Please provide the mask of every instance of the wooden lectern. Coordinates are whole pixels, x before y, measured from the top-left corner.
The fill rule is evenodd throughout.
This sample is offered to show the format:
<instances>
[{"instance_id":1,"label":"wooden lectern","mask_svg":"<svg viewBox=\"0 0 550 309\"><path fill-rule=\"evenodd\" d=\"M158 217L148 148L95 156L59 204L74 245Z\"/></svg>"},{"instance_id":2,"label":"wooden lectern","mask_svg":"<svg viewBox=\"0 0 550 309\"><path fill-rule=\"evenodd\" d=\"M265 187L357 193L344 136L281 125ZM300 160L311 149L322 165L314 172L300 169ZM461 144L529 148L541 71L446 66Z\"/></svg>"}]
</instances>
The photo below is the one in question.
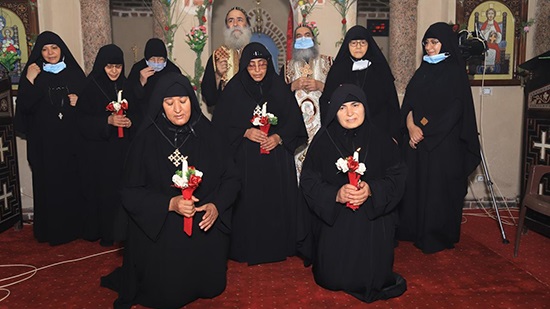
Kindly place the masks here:
<instances>
[{"instance_id":1,"label":"wooden lectern","mask_svg":"<svg viewBox=\"0 0 550 309\"><path fill-rule=\"evenodd\" d=\"M14 226L19 230L22 226L22 209L20 191L16 143L13 121L14 112L11 91L11 84L8 71L0 64L0 233Z\"/></svg>"},{"instance_id":2,"label":"wooden lectern","mask_svg":"<svg viewBox=\"0 0 550 309\"><path fill-rule=\"evenodd\" d=\"M524 89L524 116L523 135L521 196L524 196L529 171L532 165L550 165L550 51L535 57L518 66L529 72L529 77ZM531 229L535 230L550 237L550 217L528 210L525 224ZM543 179L542 184L539 188L539 193L546 195L550 195L550 178L548 175Z\"/></svg>"}]
</instances>

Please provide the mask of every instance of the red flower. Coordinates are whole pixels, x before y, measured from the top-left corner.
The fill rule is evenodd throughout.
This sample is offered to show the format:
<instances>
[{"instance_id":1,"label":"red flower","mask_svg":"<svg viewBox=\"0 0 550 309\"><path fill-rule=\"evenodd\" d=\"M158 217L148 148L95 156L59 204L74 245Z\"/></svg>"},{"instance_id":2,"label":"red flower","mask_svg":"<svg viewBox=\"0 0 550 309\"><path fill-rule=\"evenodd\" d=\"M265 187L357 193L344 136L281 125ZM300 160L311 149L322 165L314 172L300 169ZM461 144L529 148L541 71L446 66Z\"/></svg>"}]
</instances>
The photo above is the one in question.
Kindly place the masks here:
<instances>
[{"instance_id":1,"label":"red flower","mask_svg":"<svg viewBox=\"0 0 550 309\"><path fill-rule=\"evenodd\" d=\"M169 26L166 25L164 28L165 31L169 31Z\"/></svg>"},{"instance_id":2,"label":"red flower","mask_svg":"<svg viewBox=\"0 0 550 309\"><path fill-rule=\"evenodd\" d=\"M354 158L348 157L348 166L350 170L351 171L355 172L358 168L360 163L352 159Z\"/></svg>"},{"instance_id":3,"label":"red flower","mask_svg":"<svg viewBox=\"0 0 550 309\"><path fill-rule=\"evenodd\" d=\"M121 109L123 110L127 110L128 108L128 103L126 102L122 102L121 105Z\"/></svg>"},{"instance_id":4,"label":"red flower","mask_svg":"<svg viewBox=\"0 0 550 309\"><path fill-rule=\"evenodd\" d=\"M11 45L7 47L6 51L8 52L12 52L16 53L17 51L14 45L13 44L9 44Z\"/></svg>"},{"instance_id":5,"label":"red flower","mask_svg":"<svg viewBox=\"0 0 550 309\"><path fill-rule=\"evenodd\" d=\"M190 175L188 183L189 188L190 187L196 187L201 183L202 179L202 178L195 175Z\"/></svg>"},{"instance_id":6,"label":"red flower","mask_svg":"<svg viewBox=\"0 0 550 309\"><path fill-rule=\"evenodd\" d=\"M458 24L454 24L452 28L453 32L457 32L459 29L459 25Z\"/></svg>"},{"instance_id":7,"label":"red flower","mask_svg":"<svg viewBox=\"0 0 550 309\"><path fill-rule=\"evenodd\" d=\"M347 21L344 17L341 22L342 24L346 24L347 22Z\"/></svg>"},{"instance_id":8,"label":"red flower","mask_svg":"<svg viewBox=\"0 0 550 309\"><path fill-rule=\"evenodd\" d=\"M112 112L115 111L113 104L109 103L106 107L107 110Z\"/></svg>"},{"instance_id":9,"label":"red flower","mask_svg":"<svg viewBox=\"0 0 550 309\"><path fill-rule=\"evenodd\" d=\"M260 118L260 124L263 126L268 124L269 122L268 117L264 116Z\"/></svg>"},{"instance_id":10,"label":"red flower","mask_svg":"<svg viewBox=\"0 0 550 309\"><path fill-rule=\"evenodd\" d=\"M194 91L198 90L197 89L197 86L194 85L192 86Z\"/></svg>"},{"instance_id":11,"label":"red flower","mask_svg":"<svg viewBox=\"0 0 550 309\"><path fill-rule=\"evenodd\" d=\"M206 22L207 20L205 16L202 16L201 20L202 18L202 22Z\"/></svg>"}]
</instances>

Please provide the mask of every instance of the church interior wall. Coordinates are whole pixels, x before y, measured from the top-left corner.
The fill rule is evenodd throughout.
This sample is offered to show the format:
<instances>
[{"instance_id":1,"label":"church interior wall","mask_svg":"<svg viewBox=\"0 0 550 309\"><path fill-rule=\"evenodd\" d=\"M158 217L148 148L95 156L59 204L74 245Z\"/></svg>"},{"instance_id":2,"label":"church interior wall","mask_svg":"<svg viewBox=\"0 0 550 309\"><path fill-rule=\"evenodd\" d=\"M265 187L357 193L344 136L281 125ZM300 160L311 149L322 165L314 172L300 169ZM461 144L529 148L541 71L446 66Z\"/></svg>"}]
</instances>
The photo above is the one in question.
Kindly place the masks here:
<instances>
[{"instance_id":1,"label":"church interior wall","mask_svg":"<svg viewBox=\"0 0 550 309\"><path fill-rule=\"evenodd\" d=\"M149 16L141 17L132 17L112 16L113 34L113 43L120 47L124 53L125 68L126 76L130 73L131 68L134 63L140 60L144 57L144 50L146 42L149 38L153 37L153 17Z\"/></svg>"},{"instance_id":2,"label":"church interior wall","mask_svg":"<svg viewBox=\"0 0 550 309\"><path fill-rule=\"evenodd\" d=\"M519 86L491 86L491 95L479 97L480 87L472 87L479 128L482 134L484 150L492 179L496 186L498 194L508 200L516 200L520 193L521 153L521 139L523 112L523 88ZM70 48L78 62L83 64L82 30L79 1L53 0L38 0L39 31L50 30L59 34ZM339 48L334 44L341 36L341 17L327 0L312 12L310 19L317 21L320 31L320 53L335 56ZM439 0L418 0L416 21L417 25L417 35L416 42L418 42L429 25L437 21L455 21L455 1ZM204 65L210 53L211 48L219 46L223 41L224 17L229 8L237 5L251 11L256 6L255 1L219 1L215 2L209 33L210 39L201 58ZM185 33L193 26L197 26L197 21L192 18L186 18L176 35L174 51L176 62L186 73L192 73L193 61L180 61L177 59L194 59L195 55L185 44ZM282 0L261 1L262 9L267 10L279 27L286 32L289 5L288 1ZM24 197L32 193L31 178L27 163L24 144L19 141L19 159L22 188L24 193L23 207L32 206L32 201ZM128 27L128 32L147 31L148 25L134 25L141 22L136 19L130 21L113 18L113 27L118 28ZM483 183L472 181L467 199L488 198L488 193ZM534 38L531 34L527 39L526 59L533 57ZM535 17L537 0L529 0L529 18ZM348 28L356 22L356 9L354 6L348 17ZM416 66L420 65L422 52L420 44L418 44L416 56ZM124 43L119 34L114 33L114 41L121 45L134 43ZM144 47L138 47L137 59L141 59ZM134 56L125 50L127 60L134 60ZM479 168L472 176L483 174ZM136 44L144 46L145 40ZM401 100L404 93L399 93ZM363 22L360 16L359 23Z\"/></svg>"}]
</instances>

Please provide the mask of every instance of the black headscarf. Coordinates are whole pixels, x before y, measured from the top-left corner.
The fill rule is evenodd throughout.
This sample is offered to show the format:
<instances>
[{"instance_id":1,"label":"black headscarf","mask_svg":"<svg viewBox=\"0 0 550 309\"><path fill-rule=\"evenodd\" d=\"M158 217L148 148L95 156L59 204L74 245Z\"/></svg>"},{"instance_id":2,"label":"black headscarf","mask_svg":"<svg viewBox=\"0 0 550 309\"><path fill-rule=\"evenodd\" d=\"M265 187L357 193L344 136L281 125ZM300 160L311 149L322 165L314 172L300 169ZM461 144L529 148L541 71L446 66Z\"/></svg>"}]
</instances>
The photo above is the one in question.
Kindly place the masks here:
<instances>
[{"instance_id":1,"label":"black headscarf","mask_svg":"<svg viewBox=\"0 0 550 309\"><path fill-rule=\"evenodd\" d=\"M61 49L61 54L60 61L64 61L68 69L76 70L84 74L80 66L62 39L56 34L50 31L43 31L37 38L34 46L29 57L26 65L21 74L22 77L26 77L27 71L30 64L36 63L42 71L43 64L48 62L42 57L42 50L45 45L51 44L55 44Z\"/></svg>"},{"instance_id":2,"label":"black headscarf","mask_svg":"<svg viewBox=\"0 0 550 309\"><path fill-rule=\"evenodd\" d=\"M326 121L325 117L327 107L330 103L330 99L332 94L339 85L347 83L359 86L364 92L368 100L369 110L371 114L371 122L376 126L385 131L397 140L399 140L399 103L394 83L394 79L389 66L383 54L370 33L365 27L357 25L348 30L342 44L331 68L327 76L323 93L320 99L321 117L322 124ZM360 59L354 59L349 50L349 43L353 40L366 40L368 43L368 49L364 56ZM352 71L354 60L368 60L371 62L370 66L366 69L358 71Z\"/></svg>"},{"instance_id":3,"label":"black headscarf","mask_svg":"<svg viewBox=\"0 0 550 309\"><path fill-rule=\"evenodd\" d=\"M458 38L457 34L453 31L451 26L446 23L442 22L438 22L430 26L427 30L422 39L422 42L429 38L436 38L440 41L442 45L440 53L448 52L450 55L447 60L451 60L460 66L465 67L465 63L462 57L458 44ZM427 54L426 50L422 46L423 54L425 55Z\"/></svg>"},{"instance_id":4,"label":"black headscarf","mask_svg":"<svg viewBox=\"0 0 550 309\"><path fill-rule=\"evenodd\" d=\"M331 103L327 112L326 124L324 124L319 131L318 136L323 135L320 133L327 131L327 134L331 136L335 146L339 149L343 156L347 156L360 146L358 141L366 139L368 134L369 122L369 114L366 96L361 88L356 85L350 84L344 84L339 86L333 93L331 97ZM365 111L364 120L357 128L349 129L342 127L337 118L337 112L344 103L351 102L349 101L354 101L362 103ZM315 138L311 143L315 143Z\"/></svg>"},{"instance_id":5,"label":"black headscarf","mask_svg":"<svg viewBox=\"0 0 550 309\"><path fill-rule=\"evenodd\" d=\"M123 51L117 46L113 44L102 46L99 50L94 63L93 68L88 77L89 82L95 82L104 91L108 94L108 99L113 99L109 96L114 92L116 94L118 90L122 90L123 85L126 79L124 75L124 58ZM105 71L105 67L109 64L121 64L123 65L121 73L116 81L111 81L106 72Z\"/></svg>"},{"instance_id":6,"label":"black headscarf","mask_svg":"<svg viewBox=\"0 0 550 309\"><path fill-rule=\"evenodd\" d=\"M166 59L167 57L167 50L165 45L163 41L157 38L152 38L147 41L144 51L144 56L147 60L151 58L152 57L162 57Z\"/></svg>"},{"instance_id":7,"label":"black headscarf","mask_svg":"<svg viewBox=\"0 0 550 309\"><path fill-rule=\"evenodd\" d=\"M19 85L17 102L20 106L26 104L21 101L27 101L31 97L48 95L48 88L62 86L68 89L59 92L64 96L66 92L78 94L84 85L85 75L82 69L62 39L56 34L50 31L43 31L37 38L34 46L29 56L27 63L22 71ZM58 74L53 74L43 71L43 64L47 62L42 56L42 50L44 46L50 44L56 44L61 50L60 60L65 62L66 68ZM32 125L21 112L16 112L14 123L18 132L24 134L28 131L28 126ZM33 85L26 77L29 65L36 63L42 71L36 78ZM58 101L57 97L52 100Z\"/></svg>"},{"instance_id":8,"label":"black headscarf","mask_svg":"<svg viewBox=\"0 0 550 309\"><path fill-rule=\"evenodd\" d=\"M29 65L33 63L37 63L42 70L42 63L47 63L42 56L42 49L45 45L52 44L56 44L61 50L61 54L60 61L64 60L67 65L67 67L72 64L78 64L70 51L62 39L56 34L50 31L43 31L37 38L34 46L28 59L27 64L24 69L25 73Z\"/></svg>"},{"instance_id":9,"label":"black headscarf","mask_svg":"<svg viewBox=\"0 0 550 309\"><path fill-rule=\"evenodd\" d=\"M140 128L138 133L155 124L160 128L179 133L190 133L196 135L197 133L193 128L201 121L207 121L200 108L198 100L188 78L179 73L173 72L168 72L159 78L157 85L154 89L148 104L147 117ZM174 96L188 96L191 103L191 115L189 121L181 127L175 126L168 120L164 114L163 103L164 98Z\"/></svg>"},{"instance_id":10,"label":"black headscarf","mask_svg":"<svg viewBox=\"0 0 550 309\"><path fill-rule=\"evenodd\" d=\"M243 84L246 91L256 100L258 104L262 103L263 99L271 87L272 82L276 73L272 61L272 57L266 47L260 43L252 42L247 45L243 50L239 64L238 78ZM266 74L263 80L259 82L254 81L248 72L247 67L252 59L266 59L268 65Z\"/></svg>"},{"instance_id":11,"label":"black headscarf","mask_svg":"<svg viewBox=\"0 0 550 309\"><path fill-rule=\"evenodd\" d=\"M375 64L380 68L377 73L382 74L386 77L389 77L394 80L391 70L381 50L370 33L364 26L356 25L349 29L334 61L333 66L347 68L348 75L353 65L352 55L349 50L349 43L353 40L366 40L368 44L368 49L364 56L360 59L354 59L357 60L369 60L373 65Z\"/></svg>"},{"instance_id":12,"label":"black headscarf","mask_svg":"<svg viewBox=\"0 0 550 309\"><path fill-rule=\"evenodd\" d=\"M133 104L141 110L141 114L146 114L148 109L147 104L148 103L156 83L162 76L170 72L181 73L180 69L171 61L167 57L167 52L165 44L159 38L150 38L146 44L144 52L145 57L133 65L127 79L127 82L124 87L125 93L125 98L127 98L130 104ZM166 67L160 71L155 73L147 79L145 86L142 86L140 80L140 71L147 67L146 60L153 56L160 57L164 57L166 60Z\"/></svg>"}]
</instances>

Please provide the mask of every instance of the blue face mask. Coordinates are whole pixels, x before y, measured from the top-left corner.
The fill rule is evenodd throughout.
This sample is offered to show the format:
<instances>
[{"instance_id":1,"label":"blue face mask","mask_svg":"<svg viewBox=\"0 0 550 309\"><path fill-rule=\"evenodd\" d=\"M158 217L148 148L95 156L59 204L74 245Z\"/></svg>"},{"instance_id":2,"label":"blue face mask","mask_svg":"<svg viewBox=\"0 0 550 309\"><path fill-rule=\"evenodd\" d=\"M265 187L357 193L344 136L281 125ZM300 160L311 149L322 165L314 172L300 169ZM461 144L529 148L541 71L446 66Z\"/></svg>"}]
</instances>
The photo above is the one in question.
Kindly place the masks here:
<instances>
[{"instance_id":1,"label":"blue face mask","mask_svg":"<svg viewBox=\"0 0 550 309\"><path fill-rule=\"evenodd\" d=\"M441 53L433 56L425 55L423 56L423 60L428 63L432 64L436 64L444 60L450 56L451 55L447 52L445 53Z\"/></svg>"},{"instance_id":2,"label":"blue face mask","mask_svg":"<svg viewBox=\"0 0 550 309\"><path fill-rule=\"evenodd\" d=\"M166 67L167 61L160 63L151 62L147 60L146 61L147 66L151 67L155 72L158 72L162 70Z\"/></svg>"},{"instance_id":3,"label":"blue face mask","mask_svg":"<svg viewBox=\"0 0 550 309\"><path fill-rule=\"evenodd\" d=\"M62 71L66 68L66 65L63 58L63 60L62 60L55 64L45 63L43 65L43 70L50 73L56 74Z\"/></svg>"},{"instance_id":4,"label":"blue face mask","mask_svg":"<svg viewBox=\"0 0 550 309\"><path fill-rule=\"evenodd\" d=\"M314 43L313 38L309 37L300 37L302 38L297 38L294 44L294 48L297 49L308 49L314 46Z\"/></svg>"}]
</instances>

